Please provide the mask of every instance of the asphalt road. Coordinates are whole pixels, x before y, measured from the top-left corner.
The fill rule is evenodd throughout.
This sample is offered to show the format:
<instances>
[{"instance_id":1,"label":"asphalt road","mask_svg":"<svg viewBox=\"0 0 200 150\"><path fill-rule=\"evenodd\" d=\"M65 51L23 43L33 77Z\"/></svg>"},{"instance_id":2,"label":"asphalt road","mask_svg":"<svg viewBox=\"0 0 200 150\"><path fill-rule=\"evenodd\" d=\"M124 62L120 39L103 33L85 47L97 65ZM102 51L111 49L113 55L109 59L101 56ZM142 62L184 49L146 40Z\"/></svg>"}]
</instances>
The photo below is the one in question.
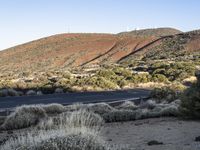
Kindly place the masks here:
<instances>
[{"instance_id":1,"label":"asphalt road","mask_svg":"<svg viewBox=\"0 0 200 150\"><path fill-rule=\"evenodd\" d=\"M131 100L139 98L148 97L150 93L150 91L149 90L139 89L135 89L133 90L114 91L100 92L91 92L75 93L55 94L48 95L34 96L11 97L4 97L0 98L0 109L11 108L22 105L41 104L59 103L62 104L70 104L79 102L83 103L87 103L106 102L110 102L124 100Z\"/></svg>"}]
</instances>

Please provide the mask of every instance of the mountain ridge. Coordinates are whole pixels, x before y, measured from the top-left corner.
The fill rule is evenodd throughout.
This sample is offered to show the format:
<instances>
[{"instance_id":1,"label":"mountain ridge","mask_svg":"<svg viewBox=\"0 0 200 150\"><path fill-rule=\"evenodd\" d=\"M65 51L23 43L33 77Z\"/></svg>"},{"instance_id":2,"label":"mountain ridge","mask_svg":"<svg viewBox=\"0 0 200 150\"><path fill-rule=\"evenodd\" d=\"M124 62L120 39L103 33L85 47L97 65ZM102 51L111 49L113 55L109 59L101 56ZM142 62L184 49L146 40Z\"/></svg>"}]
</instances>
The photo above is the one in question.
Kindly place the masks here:
<instances>
[{"instance_id":1,"label":"mountain ridge","mask_svg":"<svg viewBox=\"0 0 200 150\"><path fill-rule=\"evenodd\" d=\"M1 51L0 52L0 66L1 72L14 71L25 71L27 70L36 71L54 69L61 69L77 67L82 67L88 65L99 65L113 63L119 63L132 60L136 58L144 58L148 56L153 52L155 53L150 55L156 55L155 51L156 52L163 51L176 51L180 49L190 51L200 50L200 30L196 30L184 33L176 29L168 28L160 28L156 29L148 29L128 32L124 32L117 34L110 34L88 33L79 33L59 34L43 38L36 40L17 46Z\"/></svg>"}]
</instances>

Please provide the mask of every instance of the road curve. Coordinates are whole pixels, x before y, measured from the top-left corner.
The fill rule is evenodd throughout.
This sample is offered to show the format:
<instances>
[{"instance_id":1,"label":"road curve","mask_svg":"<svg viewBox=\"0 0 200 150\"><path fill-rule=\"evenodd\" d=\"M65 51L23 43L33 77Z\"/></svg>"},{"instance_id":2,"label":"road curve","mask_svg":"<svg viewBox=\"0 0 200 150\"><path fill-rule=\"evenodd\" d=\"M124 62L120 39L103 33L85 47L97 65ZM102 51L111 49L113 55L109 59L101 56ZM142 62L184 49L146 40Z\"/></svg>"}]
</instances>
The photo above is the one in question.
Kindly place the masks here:
<instances>
[{"instance_id":1,"label":"road curve","mask_svg":"<svg viewBox=\"0 0 200 150\"><path fill-rule=\"evenodd\" d=\"M0 109L11 108L22 105L41 104L59 103L62 104L70 104L79 102L83 103L87 103L106 102L110 102L129 99L134 99L144 97L148 97L150 93L150 90L140 89L134 89L130 90L115 91L97 92L91 92L75 93L55 94L48 95L34 96L11 97L4 97L0 98Z\"/></svg>"}]
</instances>

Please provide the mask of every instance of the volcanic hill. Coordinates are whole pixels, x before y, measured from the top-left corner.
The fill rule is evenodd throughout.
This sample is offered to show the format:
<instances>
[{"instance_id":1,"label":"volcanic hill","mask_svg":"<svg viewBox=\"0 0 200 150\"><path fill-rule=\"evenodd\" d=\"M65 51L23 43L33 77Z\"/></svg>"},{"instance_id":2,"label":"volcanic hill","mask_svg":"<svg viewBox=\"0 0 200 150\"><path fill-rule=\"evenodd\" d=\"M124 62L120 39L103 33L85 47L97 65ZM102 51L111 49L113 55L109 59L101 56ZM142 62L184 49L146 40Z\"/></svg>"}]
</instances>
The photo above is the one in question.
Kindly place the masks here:
<instances>
[{"instance_id":1,"label":"volcanic hill","mask_svg":"<svg viewBox=\"0 0 200 150\"><path fill-rule=\"evenodd\" d=\"M79 67L91 65L99 65L113 63L119 63L129 61L135 59L156 59L156 56L168 57L164 55L175 51L196 51L200 50L200 31L197 30L185 33L175 29L169 28L159 28L157 29L150 29L127 32L116 34L97 34L85 33L63 34L55 35L37 40L1 51L0 52L0 73L10 71L43 71L51 69L57 69Z\"/></svg>"}]
</instances>

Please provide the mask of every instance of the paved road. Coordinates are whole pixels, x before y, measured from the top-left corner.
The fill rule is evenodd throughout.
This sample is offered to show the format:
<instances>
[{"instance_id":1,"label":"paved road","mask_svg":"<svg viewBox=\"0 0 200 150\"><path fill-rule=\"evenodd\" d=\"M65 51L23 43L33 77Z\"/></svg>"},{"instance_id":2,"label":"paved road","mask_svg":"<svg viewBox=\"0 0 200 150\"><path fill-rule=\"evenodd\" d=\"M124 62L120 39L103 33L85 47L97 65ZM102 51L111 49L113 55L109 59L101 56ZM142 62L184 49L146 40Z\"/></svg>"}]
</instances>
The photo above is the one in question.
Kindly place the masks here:
<instances>
[{"instance_id":1,"label":"paved road","mask_svg":"<svg viewBox=\"0 0 200 150\"><path fill-rule=\"evenodd\" d=\"M13 97L6 97L0 98L0 109L8 108L12 108L18 106L26 104L28 105L33 104L44 104L55 103L66 104L70 104L78 102L86 103L105 102L109 102L123 100L129 100L142 97L148 97L150 92L149 90L139 89L135 89L133 90L116 91L102 92L94 92L74 93L56 94L37 96L33 96Z\"/></svg>"}]
</instances>

